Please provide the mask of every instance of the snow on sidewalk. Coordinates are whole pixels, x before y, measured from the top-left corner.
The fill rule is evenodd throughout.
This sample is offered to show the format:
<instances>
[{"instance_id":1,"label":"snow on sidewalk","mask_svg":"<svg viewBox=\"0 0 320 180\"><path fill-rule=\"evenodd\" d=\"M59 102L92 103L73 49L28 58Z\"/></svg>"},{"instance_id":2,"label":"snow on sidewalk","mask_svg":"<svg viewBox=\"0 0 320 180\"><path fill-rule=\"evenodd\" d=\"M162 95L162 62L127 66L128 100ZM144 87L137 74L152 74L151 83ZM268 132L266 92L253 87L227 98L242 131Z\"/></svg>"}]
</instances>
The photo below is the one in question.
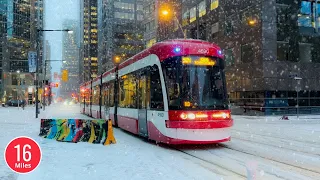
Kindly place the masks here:
<instances>
[{"instance_id":1,"label":"snow on sidewalk","mask_svg":"<svg viewBox=\"0 0 320 180\"><path fill-rule=\"evenodd\" d=\"M70 143L58 142L54 140L44 139L38 136L39 130L39 120L34 118L34 108L28 108L24 111L12 107L7 109L0 109L0 151L4 151L6 145L12 138L23 135L32 137L38 142L41 147L43 155L42 160L37 169L29 174L23 175L14 174L3 162L3 153L1 153L0 175L0 179L7 180L17 179L20 180L69 180L78 179L76 180L100 179L104 178L111 179L168 179L221 179L221 177L190 160L184 158L176 151L160 147L152 143L146 142L142 139L134 136L119 129L114 130L115 136L117 140L117 144L107 146L103 146L99 144L77 143L78 144ZM72 107L54 106L56 107L50 107L40 116L48 118L52 117L79 118L88 118L77 113L79 108L78 106Z\"/></svg>"}]
</instances>

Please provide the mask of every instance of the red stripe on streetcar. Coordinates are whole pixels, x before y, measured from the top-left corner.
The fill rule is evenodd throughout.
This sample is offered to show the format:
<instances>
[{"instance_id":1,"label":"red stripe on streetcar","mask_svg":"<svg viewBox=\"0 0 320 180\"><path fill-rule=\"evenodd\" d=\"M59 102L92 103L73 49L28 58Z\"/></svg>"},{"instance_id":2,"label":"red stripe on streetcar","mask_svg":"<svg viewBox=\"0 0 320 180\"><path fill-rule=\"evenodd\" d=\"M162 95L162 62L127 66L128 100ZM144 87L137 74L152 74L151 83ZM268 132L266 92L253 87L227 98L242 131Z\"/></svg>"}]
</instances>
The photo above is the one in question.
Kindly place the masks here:
<instances>
[{"instance_id":1,"label":"red stripe on streetcar","mask_svg":"<svg viewBox=\"0 0 320 180\"><path fill-rule=\"evenodd\" d=\"M103 78L109 75L110 74L115 72L115 68L112 68L112 69L106 72L102 75Z\"/></svg>"},{"instance_id":2,"label":"red stripe on streetcar","mask_svg":"<svg viewBox=\"0 0 320 180\"><path fill-rule=\"evenodd\" d=\"M118 126L123 129L133 133L136 134L138 134L138 120L133 118L123 116L119 115L117 115L118 121Z\"/></svg>"}]
</instances>

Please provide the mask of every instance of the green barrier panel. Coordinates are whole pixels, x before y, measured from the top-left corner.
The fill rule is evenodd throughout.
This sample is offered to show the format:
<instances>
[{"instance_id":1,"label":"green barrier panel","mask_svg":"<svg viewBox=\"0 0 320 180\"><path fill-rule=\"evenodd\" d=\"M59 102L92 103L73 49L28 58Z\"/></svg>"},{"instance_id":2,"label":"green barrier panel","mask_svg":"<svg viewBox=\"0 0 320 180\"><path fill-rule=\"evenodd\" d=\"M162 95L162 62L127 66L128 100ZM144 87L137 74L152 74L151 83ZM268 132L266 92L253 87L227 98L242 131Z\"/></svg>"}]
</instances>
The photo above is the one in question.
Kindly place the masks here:
<instances>
[{"instance_id":1,"label":"green barrier panel","mask_svg":"<svg viewBox=\"0 0 320 180\"><path fill-rule=\"evenodd\" d=\"M72 119L41 119L40 133L39 136L49 139L54 139L58 141L67 142L75 142L73 143L82 142L87 142L97 144L102 144L107 145L111 143L116 143L113 133L112 124L111 120L94 120Z\"/></svg>"}]
</instances>

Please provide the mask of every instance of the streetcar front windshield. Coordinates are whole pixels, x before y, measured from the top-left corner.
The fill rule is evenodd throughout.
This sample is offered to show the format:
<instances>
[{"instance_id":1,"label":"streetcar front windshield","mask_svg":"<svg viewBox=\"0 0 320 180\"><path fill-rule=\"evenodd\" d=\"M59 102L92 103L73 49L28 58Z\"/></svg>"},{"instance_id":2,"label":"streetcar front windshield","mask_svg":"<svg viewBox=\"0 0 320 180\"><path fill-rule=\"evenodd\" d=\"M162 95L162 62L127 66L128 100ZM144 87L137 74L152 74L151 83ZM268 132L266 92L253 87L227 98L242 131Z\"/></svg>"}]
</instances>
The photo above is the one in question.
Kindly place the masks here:
<instances>
[{"instance_id":1,"label":"streetcar front windshield","mask_svg":"<svg viewBox=\"0 0 320 180\"><path fill-rule=\"evenodd\" d=\"M204 109L202 110L217 109L221 110L224 109L228 109L228 104L225 85L225 80L223 70L219 65L222 61L220 59L209 57L190 56L186 57L175 57L164 61L162 65L163 67L166 86L167 88L169 109L177 110L182 109Z\"/></svg>"}]
</instances>

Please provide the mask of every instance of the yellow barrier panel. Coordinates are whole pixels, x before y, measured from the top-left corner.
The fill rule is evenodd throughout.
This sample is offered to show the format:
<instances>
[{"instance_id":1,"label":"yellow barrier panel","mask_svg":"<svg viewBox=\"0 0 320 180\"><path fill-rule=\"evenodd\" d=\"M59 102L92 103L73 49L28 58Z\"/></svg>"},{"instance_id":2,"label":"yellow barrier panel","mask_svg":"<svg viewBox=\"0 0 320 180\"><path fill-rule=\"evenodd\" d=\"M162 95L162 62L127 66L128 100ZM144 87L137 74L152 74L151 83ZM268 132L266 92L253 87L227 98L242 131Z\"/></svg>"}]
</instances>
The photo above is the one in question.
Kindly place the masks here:
<instances>
[{"instance_id":1,"label":"yellow barrier panel","mask_svg":"<svg viewBox=\"0 0 320 180\"><path fill-rule=\"evenodd\" d=\"M109 145L110 143L115 144L116 142L113 132L112 122L109 118L108 123L108 129L107 138L104 144L105 145Z\"/></svg>"}]
</instances>

